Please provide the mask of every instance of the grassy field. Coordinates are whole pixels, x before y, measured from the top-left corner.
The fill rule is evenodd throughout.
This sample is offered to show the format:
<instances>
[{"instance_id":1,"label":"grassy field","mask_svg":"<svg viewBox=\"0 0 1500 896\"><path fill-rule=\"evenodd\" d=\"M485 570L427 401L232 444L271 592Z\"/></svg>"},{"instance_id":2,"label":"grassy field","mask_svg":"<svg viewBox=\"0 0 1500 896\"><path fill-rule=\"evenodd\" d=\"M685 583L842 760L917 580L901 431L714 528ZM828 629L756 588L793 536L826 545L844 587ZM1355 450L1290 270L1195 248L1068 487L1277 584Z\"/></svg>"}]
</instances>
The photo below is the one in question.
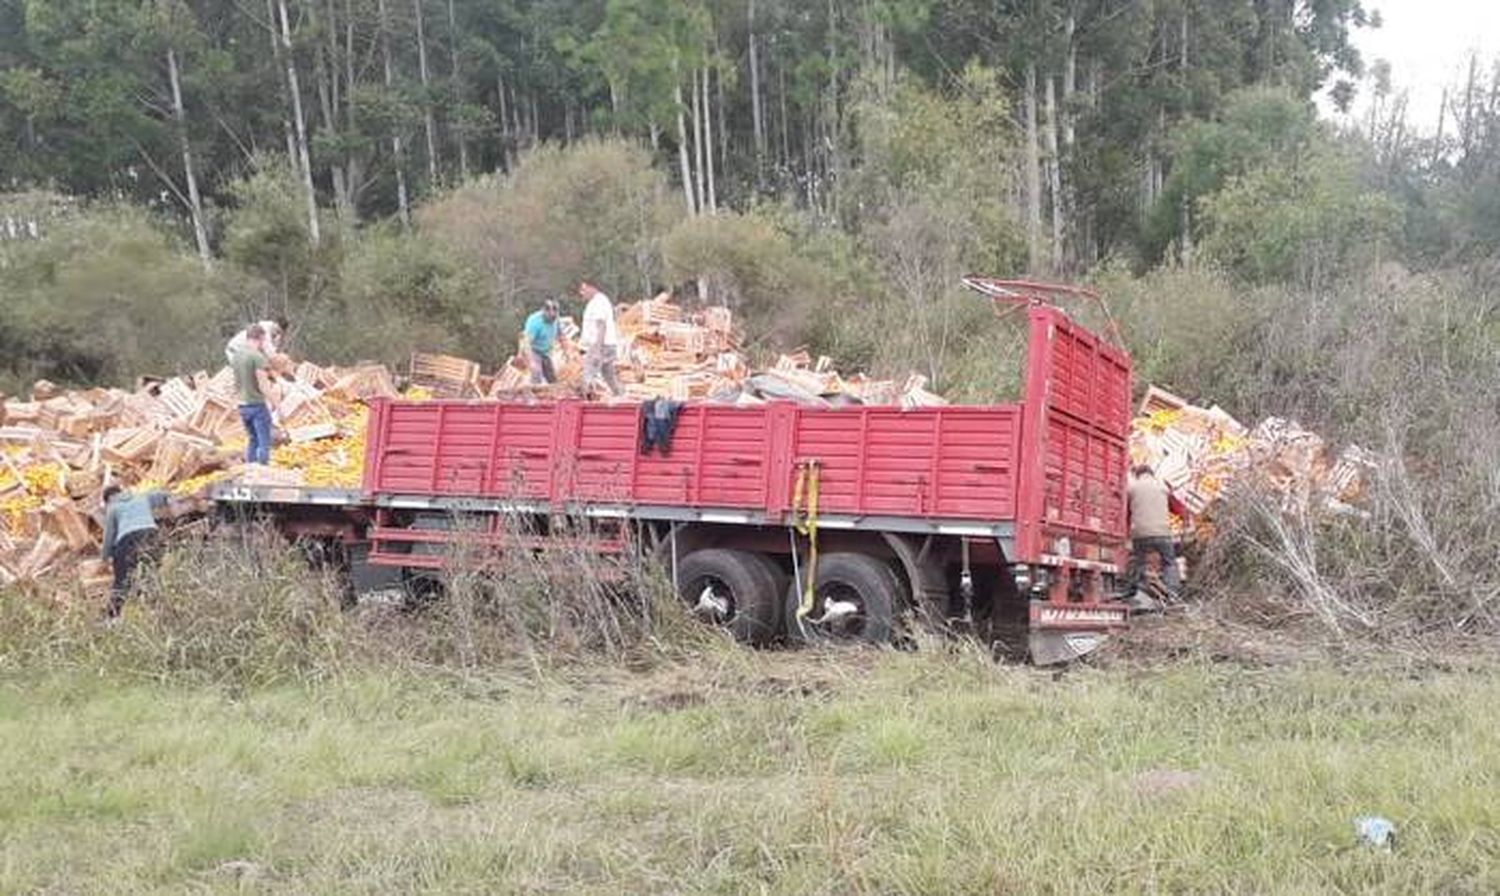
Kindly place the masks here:
<instances>
[{"instance_id":1,"label":"grassy field","mask_svg":"<svg viewBox=\"0 0 1500 896\"><path fill-rule=\"evenodd\" d=\"M964 653L795 655L711 649L698 659L636 673L601 668L558 675L360 670L321 684L258 688L116 681L85 671L11 673L0 684L0 890L101 893L154 891L739 893L1274 892L1500 892L1500 678L1488 671L1342 670L1326 665L1267 670L1185 661L1158 670L1076 669L1063 674L995 665ZM1355 846L1352 819L1373 812L1399 825L1399 842L1389 854Z\"/></svg>"}]
</instances>

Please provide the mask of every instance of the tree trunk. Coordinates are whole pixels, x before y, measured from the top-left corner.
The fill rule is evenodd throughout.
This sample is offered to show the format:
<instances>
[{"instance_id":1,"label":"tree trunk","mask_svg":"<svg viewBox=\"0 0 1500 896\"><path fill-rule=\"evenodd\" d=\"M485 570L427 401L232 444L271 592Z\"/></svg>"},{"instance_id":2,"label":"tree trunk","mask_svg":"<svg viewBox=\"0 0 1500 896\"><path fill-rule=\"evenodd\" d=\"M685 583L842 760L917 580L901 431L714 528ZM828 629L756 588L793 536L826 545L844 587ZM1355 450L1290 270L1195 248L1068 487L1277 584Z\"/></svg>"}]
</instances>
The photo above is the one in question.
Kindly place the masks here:
<instances>
[{"instance_id":1,"label":"tree trunk","mask_svg":"<svg viewBox=\"0 0 1500 896\"><path fill-rule=\"evenodd\" d=\"M398 216L404 228L410 228L410 213L408 193L404 169L403 139L398 129L394 130L391 139L397 191ZM384 85L388 93L393 89L394 75L389 36L389 24L386 5L386 0L378 0L378 11Z\"/></svg>"},{"instance_id":2,"label":"tree trunk","mask_svg":"<svg viewBox=\"0 0 1500 896\"><path fill-rule=\"evenodd\" d=\"M345 87L343 92L344 112L347 133L352 135L357 133L355 100L357 79L355 46L356 24L353 0L345 0L344 45L344 81ZM346 179L350 194L350 221L357 221L364 162L356 153L356 149L352 145L346 149Z\"/></svg>"},{"instance_id":3,"label":"tree trunk","mask_svg":"<svg viewBox=\"0 0 1500 896\"><path fill-rule=\"evenodd\" d=\"M1040 241L1041 235L1041 189L1040 158L1037 113L1037 75L1035 63L1029 63L1026 70L1024 105L1026 140L1025 154L1027 197L1028 270L1034 273L1039 269L1041 261Z\"/></svg>"},{"instance_id":4,"label":"tree trunk","mask_svg":"<svg viewBox=\"0 0 1500 896\"><path fill-rule=\"evenodd\" d=\"M699 70L695 68L692 73L693 111L694 140L696 169L695 186L695 204L700 212L708 208L706 201L706 166L704 136L704 111L702 107L703 94L699 88Z\"/></svg>"},{"instance_id":5,"label":"tree trunk","mask_svg":"<svg viewBox=\"0 0 1500 896\"><path fill-rule=\"evenodd\" d=\"M748 28L748 62L752 107L753 134L757 172L757 185L764 179L764 158L766 145L765 132L762 113L762 103L760 87L760 69L758 51L758 42L755 26L755 0L749 0L747 12Z\"/></svg>"},{"instance_id":6,"label":"tree trunk","mask_svg":"<svg viewBox=\"0 0 1500 896\"><path fill-rule=\"evenodd\" d=\"M1180 28L1180 45L1179 68L1185 83L1189 62L1189 8L1184 4L1181 17Z\"/></svg>"},{"instance_id":7,"label":"tree trunk","mask_svg":"<svg viewBox=\"0 0 1500 896\"><path fill-rule=\"evenodd\" d=\"M714 75L717 104L717 145L719 153L719 160L718 171L721 176L727 172L729 167L728 149L729 145L726 111L727 105L725 98L722 76L722 72L716 69Z\"/></svg>"},{"instance_id":8,"label":"tree trunk","mask_svg":"<svg viewBox=\"0 0 1500 896\"><path fill-rule=\"evenodd\" d=\"M837 50L838 18L835 0L828 0L827 7L828 20L827 43L827 57L829 72L824 114L824 145L826 149L825 171L826 175L825 194L831 203L826 209L837 215L838 190L834 188L838 177L842 172L839 95L839 86L841 72Z\"/></svg>"},{"instance_id":9,"label":"tree trunk","mask_svg":"<svg viewBox=\"0 0 1500 896\"><path fill-rule=\"evenodd\" d=\"M195 172L180 85L180 75L174 48L169 46L166 53L173 106L173 111L183 162L185 180L188 192L189 208L198 253L205 272L211 268L212 259L207 236L201 199Z\"/></svg>"},{"instance_id":10,"label":"tree trunk","mask_svg":"<svg viewBox=\"0 0 1500 896\"><path fill-rule=\"evenodd\" d=\"M1076 91L1077 73L1076 12L1070 7L1065 26L1066 46L1066 56L1063 77L1063 89L1061 115L1064 148L1071 150L1075 142L1074 100Z\"/></svg>"},{"instance_id":11,"label":"tree trunk","mask_svg":"<svg viewBox=\"0 0 1500 896\"><path fill-rule=\"evenodd\" d=\"M1473 142L1473 126L1475 101L1475 94L1477 83L1477 54L1470 55L1468 70L1464 93L1464 108L1460 123L1461 160L1467 163L1470 159Z\"/></svg>"},{"instance_id":12,"label":"tree trunk","mask_svg":"<svg viewBox=\"0 0 1500 896\"><path fill-rule=\"evenodd\" d=\"M1433 150L1429 165L1436 166L1440 160L1443 152L1442 145L1444 137L1444 129L1448 99L1448 91L1446 87L1442 90L1439 106L1439 114L1433 142Z\"/></svg>"},{"instance_id":13,"label":"tree trunk","mask_svg":"<svg viewBox=\"0 0 1500 896\"><path fill-rule=\"evenodd\" d=\"M500 131L500 161L502 169L508 172L512 169L510 154L511 126L508 116L508 109L506 93L506 85L502 73L497 71L496 78L497 104L497 112Z\"/></svg>"},{"instance_id":14,"label":"tree trunk","mask_svg":"<svg viewBox=\"0 0 1500 896\"><path fill-rule=\"evenodd\" d=\"M455 9L455 0L448 0L447 10L451 64L451 76L453 81L455 107L462 101L462 86L460 67L459 39ZM466 136L460 127L456 132L459 154L459 170L460 182L467 180L469 172L469 160Z\"/></svg>"},{"instance_id":15,"label":"tree trunk","mask_svg":"<svg viewBox=\"0 0 1500 896\"><path fill-rule=\"evenodd\" d=\"M329 3L329 16L326 29L332 49L324 45L317 47L314 54L315 66L315 86L324 129L337 138L338 132L338 105L336 67L337 61L336 56L337 44L335 22L331 16L333 6ZM348 184L343 165L334 163L329 165L337 212L341 221L350 221Z\"/></svg>"},{"instance_id":16,"label":"tree trunk","mask_svg":"<svg viewBox=\"0 0 1500 896\"><path fill-rule=\"evenodd\" d=\"M1054 274L1063 271L1064 249L1064 235L1066 231L1066 209L1064 201L1059 143L1059 127L1054 78L1050 74L1046 78L1045 96L1047 120L1046 137L1047 147L1052 226L1051 269Z\"/></svg>"},{"instance_id":17,"label":"tree trunk","mask_svg":"<svg viewBox=\"0 0 1500 896\"><path fill-rule=\"evenodd\" d=\"M704 153L706 160L707 204L710 214L716 214L717 208L715 173L716 164L713 137L713 125L709 91L710 69L705 67L702 74L701 84L704 119L703 129L704 139Z\"/></svg>"},{"instance_id":18,"label":"tree trunk","mask_svg":"<svg viewBox=\"0 0 1500 896\"><path fill-rule=\"evenodd\" d=\"M785 71L785 65L777 65L778 81L778 97L780 116L780 125L781 165L784 169L790 167L790 148Z\"/></svg>"},{"instance_id":19,"label":"tree trunk","mask_svg":"<svg viewBox=\"0 0 1500 896\"><path fill-rule=\"evenodd\" d=\"M281 74L281 88L285 101L281 113L283 133L288 161L295 169L299 164L296 141L292 124L285 111L290 105L290 97L286 96L287 86L285 79L285 69L282 56L282 46L277 22L278 18L274 0L266 0L268 19L268 31L273 51L273 61L277 69Z\"/></svg>"},{"instance_id":20,"label":"tree trunk","mask_svg":"<svg viewBox=\"0 0 1500 896\"><path fill-rule=\"evenodd\" d=\"M676 108L676 119L678 150L680 172L688 214L695 215L697 210L689 152L688 135L685 122L685 106L677 63L674 59L673 70L675 78L674 87L674 96Z\"/></svg>"},{"instance_id":21,"label":"tree trunk","mask_svg":"<svg viewBox=\"0 0 1500 896\"><path fill-rule=\"evenodd\" d=\"M282 45L285 58L288 89L291 93L297 148L308 211L310 241L315 248L321 244L320 226L318 219L315 188L313 184L307 138L306 122L302 105L299 85L291 41L289 21L287 13L286 0L278 0Z\"/></svg>"},{"instance_id":22,"label":"tree trunk","mask_svg":"<svg viewBox=\"0 0 1500 896\"><path fill-rule=\"evenodd\" d=\"M423 94L422 101L430 186L436 187L439 183L435 116L432 106L430 94L430 76L426 49L423 4L424 0L413 0L414 17L419 67L419 78Z\"/></svg>"}]
</instances>

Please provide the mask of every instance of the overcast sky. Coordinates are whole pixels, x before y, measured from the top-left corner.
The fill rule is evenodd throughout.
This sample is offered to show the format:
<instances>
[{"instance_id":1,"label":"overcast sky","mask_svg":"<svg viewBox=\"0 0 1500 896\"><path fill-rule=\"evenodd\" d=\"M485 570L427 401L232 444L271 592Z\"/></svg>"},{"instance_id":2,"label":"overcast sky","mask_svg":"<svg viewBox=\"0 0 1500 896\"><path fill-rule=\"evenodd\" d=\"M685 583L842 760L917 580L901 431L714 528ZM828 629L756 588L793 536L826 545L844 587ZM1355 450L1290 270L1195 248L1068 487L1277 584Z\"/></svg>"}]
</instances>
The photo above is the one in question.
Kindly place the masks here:
<instances>
[{"instance_id":1,"label":"overcast sky","mask_svg":"<svg viewBox=\"0 0 1500 896\"><path fill-rule=\"evenodd\" d=\"M1383 18L1382 28L1357 30L1355 39L1368 66L1382 58L1391 62L1393 87L1409 92L1410 124L1425 132L1435 129L1443 87L1461 83L1471 51L1479 52L1482 64L1500 57L1500 0L1365 0L1366 9L1378 9ZM1362 84L1357 109L1363 108L1370 89Z\"/></svg>"}]
</instances>

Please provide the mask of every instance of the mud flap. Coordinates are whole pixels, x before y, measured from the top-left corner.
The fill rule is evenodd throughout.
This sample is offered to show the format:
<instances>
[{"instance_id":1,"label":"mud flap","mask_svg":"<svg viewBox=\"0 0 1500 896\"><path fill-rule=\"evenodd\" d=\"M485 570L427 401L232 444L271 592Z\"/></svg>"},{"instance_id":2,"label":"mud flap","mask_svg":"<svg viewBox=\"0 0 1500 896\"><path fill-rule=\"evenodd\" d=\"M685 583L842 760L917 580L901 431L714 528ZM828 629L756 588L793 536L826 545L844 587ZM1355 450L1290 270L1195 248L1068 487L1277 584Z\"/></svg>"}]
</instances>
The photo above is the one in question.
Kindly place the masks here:
<instances>
[{"instance_id":1,"label":"mud flap","mask_svg":"<svg viewBox=\"0 0 1500 896\"><path fill-rule=\"evenodd\" d=\"M1028 648L1031 661L1036 666L1056 665L1074 661L1095 651L1108 640L1109 635L1105 632L1091 631L1052 631L1032 631L1029 636Z\"/></svg>"},{"instance_id":2,"label":"mud flap","mask_svg":"<svg viewBox=\"0 0 1500 896\"><path fill-rule=\"evenodd\" d=\"M1044 601L1033 601L1029 609L1030 625L1028 644L1030 659L1034 665L1053 665L1072 661L1092 653L1106 642L1111 632L1126 627L1129 612L1125 605L1117 603L1082 605L1060 605Z\"/></svg>"}]
</instances>

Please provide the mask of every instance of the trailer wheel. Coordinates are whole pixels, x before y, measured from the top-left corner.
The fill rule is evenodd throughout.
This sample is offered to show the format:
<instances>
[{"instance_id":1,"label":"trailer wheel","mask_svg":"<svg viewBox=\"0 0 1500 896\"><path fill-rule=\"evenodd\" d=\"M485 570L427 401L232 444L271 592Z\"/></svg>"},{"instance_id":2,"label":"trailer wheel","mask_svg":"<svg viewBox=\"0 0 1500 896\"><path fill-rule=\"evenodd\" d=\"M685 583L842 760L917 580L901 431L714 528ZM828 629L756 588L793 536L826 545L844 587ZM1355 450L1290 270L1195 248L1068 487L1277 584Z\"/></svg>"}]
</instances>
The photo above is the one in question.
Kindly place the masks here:
<instances>
[{"instance_id":1,"label":"trailer wheel","mask_svg":"<svg viewBox=\"0 0 1500 896\"><path fill-rule=\"evenodd\" d=\"M852 642L886 644L891 642L895 607L899 604L903 591L902 585L889 565L880 559L860 553L833 553L822 558L818 564L813 606L803 618L797 618L802 596L794 581L786 593L786 613L788 636L792 641L801 643Z\"/></svg>"},{"instance_id":2,"label":"trailer wheel","mask_svg":"<svg viewBox=\"0 0 1500 896\"><path fill-rule=\"evenodd\" d=\"M779 580L773 564L766 558L750 552L732 549L704 549L689 554L679 563L678 574L679 592L694 614L706 621L726 628L740 642L758 645L770 643L778 633L780 618Z\"/></svg>"}]
</instances>

